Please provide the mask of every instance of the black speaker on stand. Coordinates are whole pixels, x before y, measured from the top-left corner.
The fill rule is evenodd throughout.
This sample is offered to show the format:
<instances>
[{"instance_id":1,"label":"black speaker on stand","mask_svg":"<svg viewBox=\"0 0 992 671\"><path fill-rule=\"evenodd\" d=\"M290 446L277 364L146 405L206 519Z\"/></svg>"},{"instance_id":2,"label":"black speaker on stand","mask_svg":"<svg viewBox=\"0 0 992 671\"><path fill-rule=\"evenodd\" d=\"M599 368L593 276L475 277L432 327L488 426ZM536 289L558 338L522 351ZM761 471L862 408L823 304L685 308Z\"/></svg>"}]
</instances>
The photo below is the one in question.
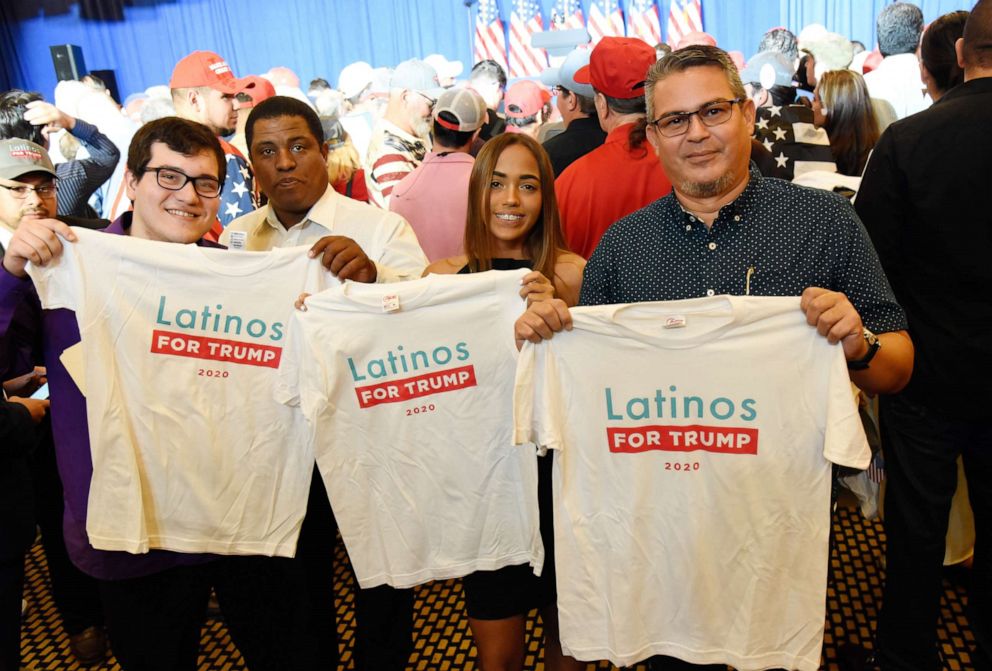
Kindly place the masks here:
<instances>
[{"instance_id":1,"label":"black speaker on stand","mask_svg":"<svg viewBox=\"0 0 992 671\"><path fill-rule=\"evenodd\" d=\"M52 45L50 49L54 66L58 81L69 80L77 80L88 72L85 65L81 48L75 45Z\"/></svg>"},{"instance_id":2,"label":"black speaker on stand","mask_svg":"<svg viewBox=\"0 0 992 671\"><path fill-rule=\"evenodd\" d=\"M118 103L122 102L122 98L120 97L119 90L116 78L115 70L111 69L95 69L89 71L89 74L99 78L105 84L113 99Z\"/></svg>"}]
</instances>

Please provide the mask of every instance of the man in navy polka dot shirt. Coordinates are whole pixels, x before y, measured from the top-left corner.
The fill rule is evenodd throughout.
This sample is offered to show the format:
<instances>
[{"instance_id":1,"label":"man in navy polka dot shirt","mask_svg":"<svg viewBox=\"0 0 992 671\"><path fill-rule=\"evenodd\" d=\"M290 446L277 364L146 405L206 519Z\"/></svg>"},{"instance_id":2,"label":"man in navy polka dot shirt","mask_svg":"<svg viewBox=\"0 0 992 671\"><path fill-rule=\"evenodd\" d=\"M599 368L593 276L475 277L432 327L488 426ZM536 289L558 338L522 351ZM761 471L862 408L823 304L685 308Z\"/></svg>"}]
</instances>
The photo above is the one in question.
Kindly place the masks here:
<instances>
[{"instance_id":1,"label":"man in navy polka dot shirt","mask_svg":"<svg viewBox=\"0 0 992 671\"><path fill-rule=\"evenodd\" d=\"M763 178L748 162L755 110L742 85L736 69L725 52L714 47L692 46L674 52L648 69L646 85L648 137L673 185L673 193L618 221L606 232L585 268L580 305L683 299L724 294L738 295L801 296L801 306L809 323L831 342L842 344L854 384L871 393L893 393L905 386L912 372L913 349L902 308L897 304L864 228L846 199L831 193L807 189L779 180ZM570 328L571 320L563 301L535 302L515 325L517 341L549 339L555 331Z\"/></svg>"}]
</instances>

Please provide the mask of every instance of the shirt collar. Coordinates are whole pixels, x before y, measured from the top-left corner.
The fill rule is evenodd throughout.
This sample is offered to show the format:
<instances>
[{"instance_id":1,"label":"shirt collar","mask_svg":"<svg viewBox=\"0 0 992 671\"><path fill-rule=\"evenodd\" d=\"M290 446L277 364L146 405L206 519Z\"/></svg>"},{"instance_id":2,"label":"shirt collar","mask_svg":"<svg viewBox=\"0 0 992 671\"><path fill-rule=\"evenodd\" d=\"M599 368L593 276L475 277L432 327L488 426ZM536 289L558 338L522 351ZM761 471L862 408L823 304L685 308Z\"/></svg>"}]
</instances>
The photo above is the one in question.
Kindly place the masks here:
<instances>
[{"instance_id":1,"label":"shirt collar","mask_svg":"<svg viewBox=\"0 0 992 671\"><path fill-rule=\"evenodd\" d=\"M9 247L10 241L14 233L5 226L0 223L0 243L5 249Z\"/></svg>"},{"instance_id":2,"label":"shirt collar","mask_svg":"<svg viewBox=\"0 0 992 671\"><path fill-rule=\"evenodd\" d=\"M735 200L723 206L718 214L716 222L728 216L739 215L744 219L751 210L753 205L759 197L763 187L764 178L752 161L749 166L749 177L748 184ZM686 219L690 216L696 216L683 208L673 189L670 198L669 213L676 218Z\"/></svg>"},{"instance_id":3,"label":"shirt collar","mask_svg":"<svg viewBox=\"0 0 992 671\"><path fill-rule=\"evenodd\" d=\"M637 124L637 122L631 122L614 128L607 136L605 143L611 143L620 142L627 143L631 133Z\"/></svg>"},{"instance_id":4,"label":"shirt collar","mask_svg":"<svg viewBox=\"0 0 992 671\"><path fill-rule=\"evenodd\" d=\"M257 228L269 227L274 229L282 235L297 227L304 228L313 223L320 225L329 231L333 230L333 224L338 203L336 198L340 197L329 183L323 195L311 208L301 221L287 229L279 220L271 205L267 206L265 216Z\"/></svg>"},{"instance_id":5,"label":"shirt collar","mask_svg":"<svg viewBox=\"0 0 992 671\"><path fill-rule=\"evenodd\" d=\"M424 147L428 147L428 145L423 138L418 137L411 134L398 127L398 126L383 117L380 121L384 130L399 137L409 143L414 144L418 144Z\"/></svg>"}]
</instances>

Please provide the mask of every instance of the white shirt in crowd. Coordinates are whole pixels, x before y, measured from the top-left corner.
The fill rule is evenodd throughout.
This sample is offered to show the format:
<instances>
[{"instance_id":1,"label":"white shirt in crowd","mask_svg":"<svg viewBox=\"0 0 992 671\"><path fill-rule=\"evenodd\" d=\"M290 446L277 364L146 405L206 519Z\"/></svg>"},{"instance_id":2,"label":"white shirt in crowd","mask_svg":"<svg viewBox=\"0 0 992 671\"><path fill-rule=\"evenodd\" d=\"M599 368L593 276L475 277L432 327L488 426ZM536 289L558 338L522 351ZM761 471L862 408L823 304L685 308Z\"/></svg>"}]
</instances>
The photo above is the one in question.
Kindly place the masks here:
<instances>
[{"instance_id":1,"label":"white shirt in crowd","mask_svg":"<svg viewBox=\"0 0 992 671\"><path fill-rule=\"evenodd\" d=\"M889 55L883 59L875 69L863 76L871 98L884 100L891 104L898 120L928 108L932 103L921 78L920 65L915 53Z\"/></svg>"},{"instance_id":2,"label":"white shirt in crowd","mask_svg":"<svg viewBox=\"0 0 992 671\"><path fill-rule=\"evenodd\" d=\"M306 311L295 314L282 366L278 396L283 402L300 405L309 423L309 438L358 581L363 589L387 583L400 588L515 564L530 564L538 573L544 560L538 522L536 453L533 447L512 446L512 395L516 354L512 325L525 307L518 294L524 270L457 276L432 275L419 280L386 286L349 283L306 299Z\"/></svg>"},{"instance_id":3,"label":"white shirt in crowd","mask_svg":"<svg viewBox=\"0 0 992 671\"><path fill-rule=\"evenodd\" d=\"M305 422L298 411L275 402L272 394L295 298L303 291L318 291L336 281L303 247L260 254L151 241L75 228L78 243L63 243L64 253L46 266L27 265L44 308L74 310L80 328L93 473L88 503L87 534L95 549L143 553L155 548L184 552L293 556L308 496L313 456L304 442Z\"/></svg>"},{"instance_id":4,"label":"white shirt in crowd","mask_svg":"<svg viewBox=\"0 0 992 671\"><path fill-rule=\"evenodd\" d=\"M743 671L778 667L814 671L819 667L824 626L830 516L831 462L864 469L871 458L851 391L842 349L829 343L806 323L797 298L722 297L671 302L583 307L572 310L574 328L536 346L525 343L518 364L515 401L516 441L533 441L554 450L555 545L561 642L565 652L582 660L606 659L623 667L660 653L698 664L727 664Z\"/></svg>"}]
</instances>

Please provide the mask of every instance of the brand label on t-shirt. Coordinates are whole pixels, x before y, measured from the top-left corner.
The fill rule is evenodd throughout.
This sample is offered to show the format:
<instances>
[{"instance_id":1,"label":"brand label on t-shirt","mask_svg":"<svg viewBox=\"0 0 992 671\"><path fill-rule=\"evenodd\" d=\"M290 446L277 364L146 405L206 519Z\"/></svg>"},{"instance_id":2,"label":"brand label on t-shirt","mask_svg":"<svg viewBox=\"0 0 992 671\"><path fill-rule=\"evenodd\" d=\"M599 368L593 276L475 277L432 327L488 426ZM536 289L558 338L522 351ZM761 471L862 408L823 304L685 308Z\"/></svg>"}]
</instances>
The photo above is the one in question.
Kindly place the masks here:
<instances>
[{"instance_id":1,"label":"brand label on t-shirt","mask_svg":"<svg viewBox=\"0 0 992 671\"><path fill-rule=\"evenodd\" d=\"M230 231L229 233L228 246L230 249L241 250L245 249L247 241L247 231Z\"/></svg>"}]
</instances>

